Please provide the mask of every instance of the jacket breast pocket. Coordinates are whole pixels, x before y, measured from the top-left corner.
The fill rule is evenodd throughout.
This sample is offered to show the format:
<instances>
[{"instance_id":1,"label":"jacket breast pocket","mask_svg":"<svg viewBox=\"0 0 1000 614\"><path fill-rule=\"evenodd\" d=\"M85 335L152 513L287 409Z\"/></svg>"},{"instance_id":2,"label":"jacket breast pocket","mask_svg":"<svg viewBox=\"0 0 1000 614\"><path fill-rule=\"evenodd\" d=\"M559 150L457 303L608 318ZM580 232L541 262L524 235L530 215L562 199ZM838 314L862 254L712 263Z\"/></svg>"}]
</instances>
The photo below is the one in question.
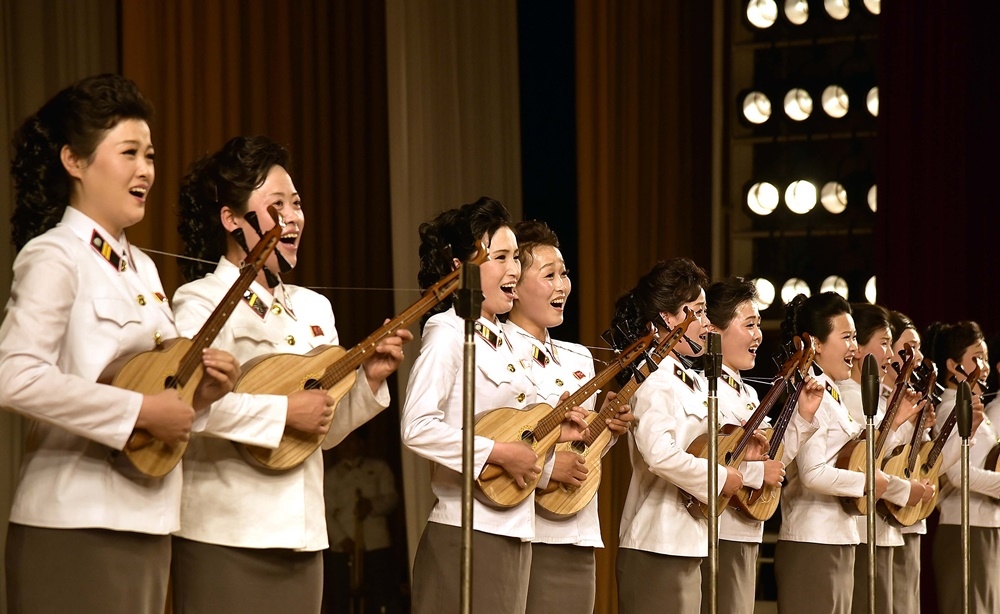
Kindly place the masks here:
<instances>
[{"instance_id":1,"label":"jacket breast pocket","mask_svg":"<svg viewBox=\"0 0 1000 614\"><path fill-rule=\"evenodd\" d=\"M131 302L115 298L94 298L93 302L94 314L99 323L105 322L116 326L120 328L125 328L128 324L133 323L137 324L141 322L140 316L133 304Z\"/></svg>"},{"instance_id":2,"label":"jacket breast pocket","mask_svg":"<svg viewBox=\"0 0 1000 614\"><path fill-rule=\"evenodd\" d=\"M233 353L237 355L258 355L262 353L271 353L278 352L299 354L292 346L276 332L269 327L261 325L262 326L234 326L231 331L237 347Z\"/></svg>"},{"instance_id":3,"label":"jacket breast pocket","mask_svg":"<svg viewBox=\"0 0 1000 614\"><path fill-rule=\"evenodd\" d=\"M476 361L476 367L480 374L499 388L505 385L510 385L514 379L517 369L512 356L508 355L501 355L497 353L484 355L486 352L477 352Z\"/></svg>"}]
</instances>

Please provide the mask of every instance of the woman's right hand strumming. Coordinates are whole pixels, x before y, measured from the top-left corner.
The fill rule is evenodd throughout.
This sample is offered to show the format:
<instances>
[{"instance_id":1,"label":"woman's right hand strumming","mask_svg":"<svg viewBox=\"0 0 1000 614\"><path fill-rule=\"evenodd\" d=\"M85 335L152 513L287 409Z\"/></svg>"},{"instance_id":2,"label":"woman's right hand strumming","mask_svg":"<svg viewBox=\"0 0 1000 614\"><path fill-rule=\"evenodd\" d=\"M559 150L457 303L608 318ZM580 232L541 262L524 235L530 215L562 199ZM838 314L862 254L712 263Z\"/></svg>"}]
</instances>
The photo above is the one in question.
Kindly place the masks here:
<instances>
[{"instance_id":1,"label":"woman's right hand strumming","mask_svg":"<svg viewBox=\"0 0 1000 614\"><path fill-rule=\"evenodd\" d=\"M740 471L732 467L726 467L727 471L727 476L721 494L725 496L730 496L735 494L743 485L743 477Z\"/></svg>"},{"instance_id":2,"label":"woman's right hand strumming","mask_svg":"<svg viewBox=\"0 0 1000 614\"><path fill-rule=\"evenodd\" d=\"M304 433L315 434L324 434L328 432L333 418L333 409L334 399L324 390L317 389L315 390L300 390L288 396L288 404L286 416L286 425L291 428Z\"/></svg>"},{"instance_id":3,"label":"woman's right hand strumming","mask_svg":"<svg viewBox=\"0 0 1000 614\"><path fill-rule=\"evenodd\" d=\"M522 442L496 442L488 458L488 462L502 467L512 476L519 487L523 488L529 479L533 479L541 473L541 468L538 464L537 454L526 444Z\"/></svg>"},{"instance_id":4,"label":"woman's right hand strumming","mask_svg":"<svg viewBox=\"0 0 1000 614\"><path fill-rule=\"evenodd\" d=\"M156 438L170 446L189 439L192 426L195 416L195 411L192 406L181 400L176 389L170 388L153 395L144 395L135 427L146 430Z\"/></svg>"}]
</instances>

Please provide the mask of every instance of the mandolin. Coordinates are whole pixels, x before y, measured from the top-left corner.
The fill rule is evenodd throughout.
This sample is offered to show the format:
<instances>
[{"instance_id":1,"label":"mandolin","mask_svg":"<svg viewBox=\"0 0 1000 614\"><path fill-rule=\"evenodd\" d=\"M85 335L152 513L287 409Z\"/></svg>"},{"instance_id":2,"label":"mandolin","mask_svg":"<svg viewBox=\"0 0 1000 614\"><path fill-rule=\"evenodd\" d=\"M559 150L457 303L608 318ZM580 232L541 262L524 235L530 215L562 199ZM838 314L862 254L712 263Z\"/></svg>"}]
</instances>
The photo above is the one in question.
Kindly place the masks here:
<instances>
[{"instance_id":1,"label":"mandolin","mask_svg":"<svg viewBox=\"0 0 1000 614\"><path fill-rule=\"evenodd\" d=\"M927 403L919 416L915 429L908 446L899 446L888 455L882 468L885 473L909 479L918 477L917 469L920 456L925 447L929 450L933 443L922 441L927 429L927 423L934 408L940 400L938 393L937 374L931 359L924 359L923 369L926 373L923 383L918 383L917 388L922 392L922 400L926 399ZM922 505L918 505L902 507L883 499L876 503L881 515L894 526L911 526L919 520L922 513Z\"/></svg>"},{"instance_id":2,"label":"mandolin","mask_svg":"<svg viewBox=\"0 0 1000 614\"><path fill-rule=\"evenodd\" d=\"M621 388L616 397L590 419L582 440L557 444L556 451L569 451L581 455L588 471L586 478L579 487L552 481L544 493L536 493L535 499L537 512L547 518L558 519L573 515L585 508L595 496L600 485L602 472L602 456L613 438L606 422L615 416L630 400L641 384L683 338L689 326L694 320L694 313L689 309L686 318L667 334L663 334L647 360L635 368L637 374L629 379Z\"/></svg>"},{"instance_id":3,"label":"mandolin","mask_svg":"<svg viewBox=\"0 0 1000 614\"><path fill-rule=\"evenodd\" d=\"M322 389L334 400L333 410L353 386L356 380L356 371L372 354L382 340L415 323L425 314L459 289L461 268L451 272L425 291L418 300L400 314L379 328L350 350L331 345L318 347L305 354L272 353L255 357L242 366L242 374L233 392L253 394L288 395L301 390ZM233 442L247 461L257 467L277 471L286 471L301 464L321 446L327 434L307 433L286 426L278 447L273 449ZM483 263L488 257L488 250L481 244L470 262L477 265Z\"/></svg>"},{"instance_id":4,"label":"mandolin","mask_svg":"<svg viewBox=\"0 0 1000 614\"><path fill-rule=\"evenodd\" d=\"M768 457L775 460L782 460L784 451L783 438L797 408L798 399L805 384L805 379L812 367L815 354L814 339L807 333L803 333L801 342L805 351L795 368L797 375L797 381L776 420L774 427L764 432L769 444ZM736 493L730 505L751 521L766 521L773 516L779 505L781 486L763 485L758 490L742 486Z\"/></svg>"},{"instance_id":5,"label":"mandolin","mask_svg":"<svg viewBox=\"0 0 1000 614\"><path fill-rule=\"evenodd\" d=\"M717 463L721 465L731 467L737 467L743 462L749 445L754 438L756 432L772 408L784 392L788 384L796 374L798 365L805 359L806 349L801 339L796 337L796 352L784 363L767 393L749 419L742 426L729 424L721 427L719 435ZM685 505L689 513L696 519L708 519L708 505L699 501L694 495L684 491ZM696 438L687 448L688 453L701 458L707 458L708 452L709 434L707 433ZM718 500L718 509L722 512L730 503L731 495L719 495Z\"/></svg>"},{"instance_id":6,"label":"mandolin","mask_svg":"<svg viewBox=\"0 0 1000 614\"><path fill-rule=\"evenodd\" d=\"M98 382L148 395L155 394L170 388L175 388L184 402L191 405L204 373L202 358L203 350L209 347L252 283L279 242L284 225L272 206L267 209L275 223L250 252L242 265L239 277L193 339L178 337L161 342L152 350L122 357L108 365ZM164 477L178 464L187 446L185 441L170 445L154 437L145 429L135 429L121 452L112 456L112 461L119 470L132 477Z\"/></svg>"},{"instance_id":7,"label":"mandolin","mask_svg":"<svg viewBox=\"0 0 1000 614\"><path fill-rule=\"evenodd\" d=\"M545 403L535 403L520 410L512 408L498 408L487 413L478 420L475 427L475 435L503 442L523 442L531 447L538 457L545 457L556 444L560 434L560 426L568 410L579 405L597 392L620 372L636 361L646 356L653 340L653 332L649 332L618 355L608 366L553 408ZM513 507L526 499L534 490L541 475L537 475L527 481L525 487L520 487L512 476L499 465L487 463L477 479L476 497L484 504L501 508Z\"/></svg>"},{"instance_id":8,"label":"mandolin","mask_svg":"<svg viewBox=\"0 0 1000 614\"><path fill-rule=\"evenodd\" d=\"M885 413L878 427L874 449L876 467L881 468L884 456L887 451L885 446L898 410L909 386L908 382L916 365L915 353L907 343L900 353L903 362ZM838 454L836 469L846 470L864 473L867 461L867 449L863 434L847 443ZM840 502L847 513L855 515L866 515L867 499L863 496L858 498L848 497L840 497Z\"/></svg>"}]
</instances>

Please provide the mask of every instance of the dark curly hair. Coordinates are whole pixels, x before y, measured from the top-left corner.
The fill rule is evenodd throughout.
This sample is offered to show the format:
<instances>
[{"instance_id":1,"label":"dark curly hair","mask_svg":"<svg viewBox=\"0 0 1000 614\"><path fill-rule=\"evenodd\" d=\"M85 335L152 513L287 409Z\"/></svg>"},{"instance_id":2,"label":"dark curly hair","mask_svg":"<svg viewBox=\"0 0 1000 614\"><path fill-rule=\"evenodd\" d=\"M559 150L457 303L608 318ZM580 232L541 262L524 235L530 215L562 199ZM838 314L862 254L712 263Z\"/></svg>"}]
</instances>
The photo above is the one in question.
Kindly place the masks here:
<instances>
[{"instance_id":1,"label":"dark curly hair","mask_svg":"<svg viewBox=\"0 0 1000 614\"><path fill-rule=\"evenodd\" d=\"M706 289L706 299L707 305L706 314L710 322L715 326L721 329L727 329L735 316L740 305L757 297L756 289L753 283L741 277L734 276L725 280L714 283Z\"/></svg>"},{"instance_id":2,"label":"dark curly hair","mask_svg":"<svg viewBox=\"0 0 1000 614\"><path fill-rule=\"evenodd\" d=\"M28 241L52 228L59 222L72 194L73 180L62 164L61 153L63 147L68 146L74 155L82 159L90 159L107 132L123 120L134 119L150 122L154 109L132 81L120 75L104 74L85 78L60 91L20 125L13 138L14 157L11 164L11 173L15 189L15 207L11 219L11 237L16 250L20 250Z\"/></svg>"},{"instance_id":3,"label":"dark curly hair","mask_svg":"<svg viewBox=\"0 0 1000 614\"><path fill-rule=\"evenodd\" d=\"M868 303L851 303L851 310L857 333L857 342L859 346L864 345L869 342L876 333L888 328L891 333L891 328L889 314L888 310L881 306Z\"/></svg>"},{"instance_id":4,"label":"dark curly hair","mask_svg":"<svg viewBox=\"0 0 1000 614\"><path fill-rule=\"evenodd\" d=\"M786 305L786 314L781 326L783 336L786 343L790 343L795 336L804 333L808 333L818 341L825 341L833 330L833 319L842 314L852 314L851 305L841 296L834 292L825 292L807 298L804 294L799 294Z\"/></svg>"},{"instance_id":5,"label":"dark curly hair","mask_svg":"<svg viewBox=\"0 0 1000 614\"><path fill-rule=\"evenodd\" d=\"M894 344L906 330L910 329L917 331L917 327L909 317L898 311L891 310L889 313L889 325L892 335Z\"/></svg>"},{"instance_id":6,"label":"dark curly hair","mask_svg":"<svg viewBox=\"0 0 1000 614\"><path fill-rule=\"evenodd\" d=\"M526 220L516 224L514 231L517 240L522 269L529 269L533 261L533 250L538 247L545 246L556 248L560 247L557 235L545 222L538 220Z\"/></svg>"},{"instance_id":7,"label":"dark curly hair","mask_svg":"<svg viewBox=\"0 0 1000 614\"><path fill-rule=\"evenodd\" d=\"M684 304L697 299L709 280L707 273L690 259L682 257L677 257L669 260L659 262L637 282L636 286L620 297L616 302L612 325L612 330L644 331L649 322L658 322L661 311L676 315Z\"/></svg>"},{"instance_id":8,"label":"dark curly hair","mask_svg":"<svg viewBox=\"0 0 1000 614\"><path fill-rule=\"evenodd\" d=\"M475 253L479 243L485 235L488 242L498 230L505 227L512 228L514 223L507 209L499 202L487 197L481 197L477 201L441 213L431 221L422 223L419 228L420 244L419 249L420 267L418 273L418 283L421 290L427 289L453 270L452 257L466 263ZM434 308L424 317L424 321L435 313L447 311L454 300L450 297Z\"/></svg>"},{"instance_id":9,"label":"dark curly hair","mask_svg":"<svg viewBox=\"0 0 1000 614\"><path fill-rule=\"evenodd\" d=\"M278 166L288 169L289 155L285 148L265 136L238 136L230 140L217 152L193 163L182 180L179 196L179 219L177 228L185 243L184 255L206 261L182 260L182 269L187 280L195 280L216 269L214 264L227 252L227 233L221 222L220 211L224 205L239 214L245 213L250 194L262 185L273 167Z\"/></svg>"},{"instance_id":10,"label":"dark curly hair","mask_svg":"<svg viewBox=\"0 0 1000 614\"><path fill-rule=\"evenodd\" d=\"M926 331L923 338L924 353L933 360L937 368L939 382L949 387L954 387L955 383L951 379L947 369L947 360L950 359L957 363L961 363L966 350L971 346L980 342L984 341L985 337L979 325L973 321L961 321L955 324L949 324L938 322L931 324Z\"/></svg>"}]
</instances>

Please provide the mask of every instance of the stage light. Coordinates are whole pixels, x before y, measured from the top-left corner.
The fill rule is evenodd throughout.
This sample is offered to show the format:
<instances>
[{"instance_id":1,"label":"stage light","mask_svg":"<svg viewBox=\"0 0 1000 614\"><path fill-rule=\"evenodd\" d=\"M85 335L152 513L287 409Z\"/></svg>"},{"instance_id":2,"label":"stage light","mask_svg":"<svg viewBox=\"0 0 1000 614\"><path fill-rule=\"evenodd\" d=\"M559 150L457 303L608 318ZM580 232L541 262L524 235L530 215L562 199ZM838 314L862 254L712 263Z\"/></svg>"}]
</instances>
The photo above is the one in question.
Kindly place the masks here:
<instances>
[{"instance_id":1,"label":"stage light","mask_svg":"<svg viewBox=\"0 0 1000 614\"><path fill-rule=\"evenodd\" d=\"M876 277L872 276L866 284L865 289L865 296L869 303L875 304L877 296L876 287Z\"/></svg>"},{"instance_id":2,"label":"stage light","mask_svg":"<svg viewBox=\"0 0 1000 614\"><path fill-rule=\"evenodd\" d=\"M879 94L878 87L876 86L869 90L866 99L866 105L868 110L871 115L877 117L879 110Z\"/></svg>"},{"instance_id":3,"label":"stage light","mask_svg":"<svg viewBox=\"0 0 1000 614\"><path fill-rule=\"evenodd\" d=\"M775 186L767 182L760 182L754 184L747 193L747 203L752 212L762 216L772 213L777 207L779 200L779 191Z\"/></svg>"},{"instance_id":4,"label":"stage light","mask_svg":"<svg viewBox=\"0 0 1000 614\"><path fill-rule=\"evenodd\" d=\"M783 103L785 112L788 117L795 121L801 121L806 119L811 115L813 108L813 102L811 97L806 90L799 88L793 88L785 95Z\"/></svg>"},{"instance_id":5,"label":"stage light","mask_svg":"<svg viewBox=\"0 0 1000 614\"><path fill-rule=\"evenodd\" d=\"M838 182L828 182L821 188L820 201L825 210L833 214L840 214L846 209L847 203L847 192L843 185Z\"/></svg>"},{"instance_id":6,"label":"stage light","mask_svg":"<svg viewBox=\"0 0 1000 614\"><path fill-rule=\"evenodd\" d=\"M794 25L803 25L808 19L808 2L805 0L786 0L784 7L784 12L787 19Z\"/></svg>"},{"instance_id":7,"label":"stage light","mask_svg":"<svg viewBox=\"0 0 1000 614\"><path fill-rule=\"evenodd\" d=\"M823 292L835 292L845 299L848 299L848 286L846 280L840 276L832 275L825 278L821 284L820 291Z\"/></svg>"},{"instance_id":8,"label":"stage light","mask_svg":"<svg viewBox=\"0 0 1000 614\"><path fill-rule=\"evenodd\" d=\"M872 185L867 194L867 201L868 205L872 212L877 212L877 184Z\"/></svg>"},{"instance_id":9,"label":"stage light","mask_svg":"<svg viewBox=\"0 0 1000 614\"><path fill-rule=\"evenodd\" d=\"M843 88L838 85L830 85L825 88L821 96L821 103L824 110L830 117L837 118L842 118L847 114L849 107L849 101L847 93Z\"/></svg>"},{"instance_id":10,"label":"stage light","mask_svg":"<svg viewBox=\"0 0 1000 614\"><path fill-rule=\"evenodd\" d=\"M880 0L864 0L863 4L864 4L868 11L875 15L880 15Z\"/></svg>"},{"instance_id":11,"label":"stage light","mask_svg":"<svg viewBox=\"0 0 1000 614\"><path fill-rule=\"evenodd\" d=\"M778 10L775 0L750 0L747 5L746 14L749 22L754 26L761 29L766 29L773 25L777 19L777 14Z\"/></svg>"},{"instance_id":12,"label":"stage light","mask_svg":"<svg viewBox=\"0 0 1000 614\"><path fill-rule=\"evenodd\" d=\"M752 91L745 96L743 100L743 116L750 122L754 124L761 124L765 122L770 118L772 111L771 103L767 96L759 91Z\"/></svg>"},{"instance_id":13,"label":"stage light","mask_svg":"<svg viewBox=\"0 0 1000 614\"><path fill-rule=\"evenodd\" d=\"M775 287L771 282L764 278L756 278L751 281L755 287L757 296L754 301L759 310L763 311L769 307L773 303L775 296Z\"/></svg>"},{"instance_id":14,"label":"stage light","mask_svg":"<svg viewBox=\"0 0 1000 614\"><path fill-rule=\"evenodd\" d=\"M848 15L850 11L849 0L824 0L824 7L828 15L833 19L839 21L845 19Z\"/></svg>"},{"instance_id":15,"label":"stage light","mask_svg":"<svg viewBox=\"0 0 1000 614\"><path fill-rule=\"evenodd\" d=\"M791 278L784 283L781 290L781 294L782 302L786 304L790 302L799 294L804 294L807 298L812 294L808 285L804 280L797 278Z\"/></svg>"},{"instance_id":16,"label":"stage light","mask_svg":"<svg viewBox=\"0 0 1000 614\"><path fill-rule=\"evenodd\" d=\"M815 207L817 199L817 194L815 186L810 181L799 180L791 183L785 191L785 200L786 204L791 211L798 214L804 214L809 212Z\"/></svg>"}]
</instances>

